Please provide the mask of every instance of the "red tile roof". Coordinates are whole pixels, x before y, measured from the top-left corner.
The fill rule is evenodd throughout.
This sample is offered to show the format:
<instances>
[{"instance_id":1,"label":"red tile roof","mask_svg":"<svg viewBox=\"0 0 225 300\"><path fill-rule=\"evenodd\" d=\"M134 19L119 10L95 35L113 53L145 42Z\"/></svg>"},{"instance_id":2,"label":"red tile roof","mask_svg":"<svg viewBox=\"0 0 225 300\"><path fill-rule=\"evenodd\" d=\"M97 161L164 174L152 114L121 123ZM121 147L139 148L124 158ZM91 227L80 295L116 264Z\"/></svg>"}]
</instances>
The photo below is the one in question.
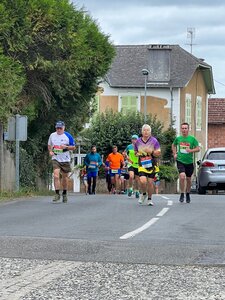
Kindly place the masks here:
<instances>
[{"instance_id":1,"label":"red tile roof","mask_svg":"<svg viewBox=\"0 0 225 300\"><path fill-rule=\"evenodd\" d=\"M225 98L209 98L208 101L208 123L211 124L221 124L225 123Z\"/></svg>"}]
</instances>

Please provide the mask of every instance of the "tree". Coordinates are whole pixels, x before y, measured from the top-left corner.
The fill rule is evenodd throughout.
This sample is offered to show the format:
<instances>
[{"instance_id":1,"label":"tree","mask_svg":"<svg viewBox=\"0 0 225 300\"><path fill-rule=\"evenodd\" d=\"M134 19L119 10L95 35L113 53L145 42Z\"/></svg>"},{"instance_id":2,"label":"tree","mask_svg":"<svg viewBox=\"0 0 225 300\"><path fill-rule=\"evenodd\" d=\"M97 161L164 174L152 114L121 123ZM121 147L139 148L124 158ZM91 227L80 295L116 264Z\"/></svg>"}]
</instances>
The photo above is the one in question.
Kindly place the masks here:
<instances>
[{"instance_id":1,"label":"tree","mask_svg":"<svg viewBox=\"0 0 225 300\"><path fill-rule=\"evenodd\" d=\"M13 108L16 105L18 97L22 90L25 82L25 78L22 67L19 62L15 61L11 58L4 55L0 52L0 76L1 80L0 87L0 99L1 103L0 110L0 119L3 124L10 115Z\"/></svg>"},{"instance_id":2,"label":"tree","mask_svg":"<svg viewBox=\"0 0 225 300\"><path fill-rule=\"evenodd\" d=\"M67 129L76 134L90 117L90 104L97 89L97 83L100 77L104 77L110 66L115 53L114 48L110 41L108 36L102 33L94 20L81 10L77 10L69 0L2 0L0 6L1 23L0 28L0 46L3 50L3 55L18 63L22 68L26 80L19 98L12 109L12 113L28 114L29 126L28 131L28 140L23 146L32 157L39 168L39 173L43 173L45 166L42 162L48 162L46 143L49 133L53 130L55 121L62 118L66 123Z\"/></svg>"},{"instance_id":3,"label":"tree","mask_svg":"<svg viewBox=\"0 0 225 300\"><path fill-rule=\"evenodd\" d=\"M0 81L0 104L1 102L0 109L0 189L3 190L3 180L2 176L4 176L3 167L4 158L3 157L3 137L4 125L13 108L16 104L18 95L21 93L23 86L25 82L25 78L22 67L17 61L15 61L9 57L7 57L2 54L0 48L0 76L1 80Z\"/></svg>"},{"instance_id":4,"label":"tree","mask_svg":"<svg viewBox=\"0 0 225 300\"><path fill-rule=\"evenodd\" d=\"M98 114L96 116L93 120L89 129L88 129L83 133L85 137L89 139L91 144L96 145L98 149L98 152L105 156L112 151L112 145L117 145L119 150L124 150L127 145L131 143L131 136L134 134L141 134L141 129L144 123L144 115L138 112L136 113L131 113L124 115L120 112L114 112L111 110L109 110L104 113ZM148 124L152 127L152 132L153 136L157 137L160 143L163 142L164 138L162 130L163 130L163 124L154 116L148 115L146 122Z\"/></svg>"}]
</instances>

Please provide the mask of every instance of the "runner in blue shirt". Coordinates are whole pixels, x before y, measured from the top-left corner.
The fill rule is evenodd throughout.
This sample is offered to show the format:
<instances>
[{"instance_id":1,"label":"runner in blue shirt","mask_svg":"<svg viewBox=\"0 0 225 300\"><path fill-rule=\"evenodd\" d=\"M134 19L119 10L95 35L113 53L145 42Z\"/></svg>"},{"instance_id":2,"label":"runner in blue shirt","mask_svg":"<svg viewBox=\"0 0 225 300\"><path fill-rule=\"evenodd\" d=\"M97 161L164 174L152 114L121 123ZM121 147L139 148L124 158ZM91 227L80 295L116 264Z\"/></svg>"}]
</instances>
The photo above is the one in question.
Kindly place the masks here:
<instances>
[{"instance_id":1,"label":"runner in blue shirt","mask_svg":"<svg viewBox=\"0 0 225 300\"><path fill-rule=\"evenodd\" d=\"M86 155L84 161L85 166L86 164L87 169L88 187L88 193L91 194L95 194L96 190L96 182L98 174L99 167L102 165L102 160L100 156L97 152L96 146L93 145L91 148L91 152Z\"/></svg>"}]
</instances>

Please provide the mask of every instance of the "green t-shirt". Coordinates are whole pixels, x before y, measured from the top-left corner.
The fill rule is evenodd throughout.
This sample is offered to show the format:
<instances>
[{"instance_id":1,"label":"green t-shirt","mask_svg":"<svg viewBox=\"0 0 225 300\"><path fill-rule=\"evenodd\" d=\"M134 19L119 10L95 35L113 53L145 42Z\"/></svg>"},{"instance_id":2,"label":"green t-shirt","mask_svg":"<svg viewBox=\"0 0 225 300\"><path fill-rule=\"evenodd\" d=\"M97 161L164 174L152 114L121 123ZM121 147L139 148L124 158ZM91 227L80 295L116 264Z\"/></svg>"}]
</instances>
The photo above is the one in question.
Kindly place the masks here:
<instances>
[{"instance_id":1,"label":"green t-shirt","mask_svg":"<svg viewBox=\"0 0 225 300\"><path fill-rule=\"evenodd\" d=\"M125 150L128 155L128 167L131 166L135 167L133 168L138 168L139 164L138 166L138 162L139 158L135 155L135 153L134 149L133 144L131 144L127 146L126 150Z\"/></svg>"},{"instance_id":2,"label":"green t-shirt","mask_svg":"<svg viewBox=\"0 0 225 300\"><path fill-rule=\"evenodd\" d=\"M179 161L185 164L189 164L193 163L193 153L189 153L185 150L188 148L192 149L197 147L199 144L197 140L194 136L188 135L187 137L181 136L176 137L176 138L173 143L173 145L175 145L177 149L177 161Z\"/></svg>"}]
</instances>

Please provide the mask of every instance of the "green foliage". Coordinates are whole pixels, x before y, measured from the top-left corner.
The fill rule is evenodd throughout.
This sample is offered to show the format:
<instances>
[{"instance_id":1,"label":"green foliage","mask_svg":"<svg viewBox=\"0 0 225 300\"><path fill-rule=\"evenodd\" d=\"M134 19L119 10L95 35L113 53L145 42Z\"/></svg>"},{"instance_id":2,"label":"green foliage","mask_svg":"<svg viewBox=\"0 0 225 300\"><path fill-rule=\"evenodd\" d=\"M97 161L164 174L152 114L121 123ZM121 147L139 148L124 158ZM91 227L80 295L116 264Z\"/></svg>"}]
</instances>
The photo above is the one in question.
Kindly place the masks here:
<instances>
[{"instance_id":1,"label":"green foliage","mask_svg":"<svg viewBox=\"0 0 225 300\"><path fill-rule=\"evenodd\" d=\"M171 125L167 130L163 132L164 139L163 144L163 155L162 159L168 163L168 164L172 164L170 163L173 162L173 158L172 153L171 146L173 142L176 137L176 131Z\"/></svg>"},{"instance_id":2,"label":"green foliage","mask_svg":"<svg viewBox=\"0 0 225 300\"><path fill-rule=\"evenodd\" d=\"M125 115L120 112L114 112L111 110L109 110L105 113L97 114L93 120L92 119L91 127L84 132L84 136L90 140L90 143L96 145L99 153L106 156L107 154L111 152L112 145L117 145L119 151L124 150L127 145L131 143L131 136L134 134L141 134L141 129L144 123L144 115L138 112ZM156 116L147 115L146 123L152 127L152 132L153 136L156 136L159 142L163 141L163 133L162 135L163 124L157 120Z\"/></svg>"},{"instance_id":3,"label":"green foliage","mask_svg":"<svg viewBox=\"0 0 225 300\"><path fill-rule=\"evenodd\" d=\"M37 171L36 173L33 157L27 153L27 151L21 148L20 151L20 186L23 187L33 187L34 189L36 182L36 177Z\"/></svg>"},{"instance_id":4,"label":"green foliage","mask_svg":"<svg viewBox=\"0 0 225 300\"><path fill-rule=\"evenodd\" d=\"M11 58L4 55L0 51L0 79L1 77L0 86L0 100L1 104L0 109L0 121L4 124L16 104L18 95L21 93L23 86L25 82L25 78L21 64Z\"/></svg>"},{"instance_id":5,"label":"green foliage","mask_svg":"<svg viewBox=\"0 0 225 300\"><path fill-rule=\"evenodd\" d=\"M18 192L14 192L2 191L0 193L0 202L10 201L15 199L27 197L42 196L54 195L53 194L53 192L46 189L47 190L39 190L32 188L27 187L25 188L21 188Z\"/></svg>"},{"instance_id":6,"label":"green foliage","mask_svg":"<svg viewBox=\"0 0 225 300\"><path fill-rule=\"evenodd\" d=\"M116 50L111 43L108 36L102 33L95 21L82 10L78 10L67 0L31 0L27 1L21 0L2 0L0 4L0 48L2 52L0 59L4 63L0 69L0 76L5 78L6 83L4 87L0 81L0 101L6 101L0 112L0 122L3 117L7 118L9 110L13 114L17 113L28 116L28 141L22 146L33 159L38 174L43 174L47 172L49 159L47 149L47 141L50 134L54 129L55 120L62 119L66 122L66 130L70 131L73 135L77 134L93 112L92 100L97 90L97 83L100 77L104 77L110 66Z\"/></svg>"},{"instance_id":7,"label":"green foliage","mask_svg":"<svg viewBox=\"0 0 225 300\"><path fill-rule=\"evenodd\" d=\"M176 167L171 165L160 165L160 171L159 173L160 179L165 179L165 181L172 182L176 181L178 179L179 175L179 174Z\"/></svg>"}]
</instances>

